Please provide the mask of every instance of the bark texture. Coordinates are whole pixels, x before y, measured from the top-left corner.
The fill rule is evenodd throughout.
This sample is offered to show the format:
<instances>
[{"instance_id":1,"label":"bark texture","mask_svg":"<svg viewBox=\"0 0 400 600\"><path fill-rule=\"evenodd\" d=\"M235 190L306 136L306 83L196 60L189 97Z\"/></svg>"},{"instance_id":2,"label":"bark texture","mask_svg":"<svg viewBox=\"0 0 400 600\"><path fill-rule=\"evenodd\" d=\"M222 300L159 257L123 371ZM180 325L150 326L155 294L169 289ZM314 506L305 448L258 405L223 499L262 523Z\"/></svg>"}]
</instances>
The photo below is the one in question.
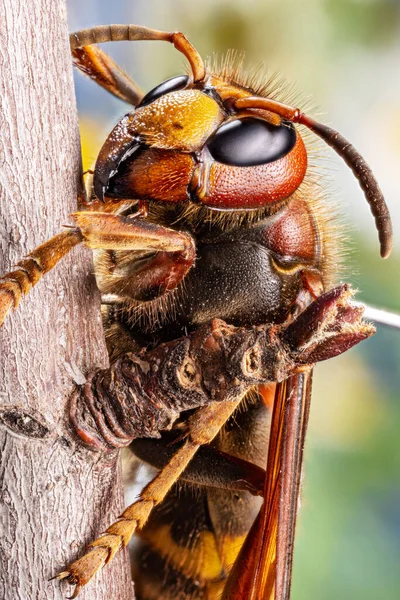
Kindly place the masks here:
<instances>
[{"instance_id":1,"label":"bark texture","mask_svg":"<svg viewBox=\"0 0 400 600\"><path fill-rule=\"evenodd\" d=\"M71 594L68 585L49 580L80 554L86 543L95 538L123 510L118 454L100 455L84 449L72 434L66 416L66 404L75 383L82 383L88 370L106 367L107 359L99 311L99 300L91 273L93 269L89 250L76 249L42 280L22 302L19 309L9 317L0 333L0 527L0 599L5 600L61 599ZM30 250L57 233L75 209L80 167L80 150L64 0L0 0L0 272L4 273ZM122 553L81 593L82 600L132 600L133 593L126 553Z\"/></svg>"}]
</instances>

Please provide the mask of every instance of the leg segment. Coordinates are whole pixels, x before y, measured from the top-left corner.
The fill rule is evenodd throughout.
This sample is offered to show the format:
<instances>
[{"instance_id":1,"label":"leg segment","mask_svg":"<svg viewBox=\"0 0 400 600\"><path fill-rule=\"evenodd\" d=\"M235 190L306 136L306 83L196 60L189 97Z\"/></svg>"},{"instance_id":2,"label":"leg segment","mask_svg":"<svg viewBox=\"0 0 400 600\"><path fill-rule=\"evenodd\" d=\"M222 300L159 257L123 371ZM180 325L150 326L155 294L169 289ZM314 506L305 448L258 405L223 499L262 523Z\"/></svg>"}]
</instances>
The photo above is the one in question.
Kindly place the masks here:
<instances>
[{"instance_id":1,"label":"leg segment","mask_svg":"<svg viewBox=\"0 0 400 600\"><path fill-rule=\"evenodd\" d=\"M82 242L88 247L94 249L112 249L141 250L159 253L142 262L126 283L126 287L133 298L146 299L160 295L176 287L184 277L193 264L195 257L195 249L194 242L190 235L147 222L139 218L135 219L106 213L92 212L81 212L74 215L77 227L61 233L39 247L17 264L19 268L3 276L0 280L0 326L11 308L16 308L20 300L41 278L47 272L76 245Z\"/></svg>"},{"instance_id":2,"label":"leg segment","mask_svg":"<svg viewBox=\"0 0 400 600\"><path fill-rule=\"evenodd\" d=\"M115 96L132 105L135 106L139 103L143 95L140 89L116 64L105 52L95 45L73 49L72 53L75 66L102 87Z\"/></svg>"},{"instance_id":3,"label":"leg segment","mask_svg":"<svg viewBox=\"0 0 400 600\"><path fill-rule=\"evenodd\" d=\"M240 400L210 405L198 410L188 421L187 438L182 447L176 451L169 462L162 470L143 490L138 500L126 509L118 520L107 529L105 534L90 544L88 553L73 563L56 577L60 579L67 579L70 584L77 585L72 598L76 597L83 586L87 584L96 572L106 564L111 561L119 549L126 546L137 528L143 528L153 508L161 502L193 458L200 446L211 442L224 424L240 404Z\"/></svg>"},{"instance_id":4,"label":"leg segment","mask_svg":"<svg viewBox=\"0 0 400 600\"><path fill-rule=\"evenodd\" d=\"M201 447L181 476L179 480L202 486L237 491L248 491L254 495L262 495L265 477L265 470L253 463L237 457L207 445ZM135 439L130 446L136 457L158 469L163 469L183 443L176 441L177 436L176 432L164 432L161 439L141 438Z\"/></svg>"},{"instance_id":5,"label":"leg segment","mask_svg":"<svg viewBox=\"0 0 400 600\"><path fill-rule=\"evenodd\" d=\"M77 48L94 44L111 41L137 41L144 40L165 41L173 44L176 49L184 54L190 64L193 74L193 78L194 82L198 82L204 79L206 73L204 63L202 59L196 50L181 32L165 32L134 25L111 25L107 26L100 26L83 30L70 34L70 38L71 52Z\"/></svg>"},{"instance_id":6,"label":"leg segment","mask_svg":"<svg viewBox=\"0 0 400 600\"><path fill-rule=\"evenodd\" d=\"M180 596L196 600L207 598L215 600L220 597L224 583L245 537L260 509L261 499L236 486L242 482L231 480L232 467L229 463L233 454L251 468L244 466L243 473L246 479L256 463L265 468L268 446L268 435L271 413L259 400L253 405L254 397L244 411L239 407L227 423L227 427L208 445L200 448L174 487L161 504L153 510L144 528L137 532L139 544L133 552L133 577L138 597L155 600L175 600ZM171 450L171 433L162 435L162 440L137 440L133 442L135 455L138 447L137 443L164 444L167 452ZM153 453L146 445L144 460L154 465ZM195 486L181 485L192 476ZM265 474L264 469L260 468L262 481L264 487Z\"/></svg>"},{"instance_id":7,"label":"leg segment","mask_svg":"<svg viewBox=\"0 0 400 600\"><path fill-rule=\"evenodd\" d=\"M86 245L91 249L126 250L130 251L134 250L147 251L158 254L142 257L138 260L133 259L117 261L113 269L108 269L104 284L101 289L103 293L111 293L141 301L149 301L175 288L183 279L194 263L196 251L193 239L189 234L180 232L139 219L109 214L90 212L81 212L74 215L75 219Z\"/></svg>"},{"instance_id":8,"label":"leg segment","mask_svg":"<svg viewBox=\"0 0 400 600\"><path fill-rule=\"evenodd\" d=\"M78 230L70 229L58 234L37 248L24 259L16 264L18 268L0 278L0 327L3 323L5 318L10 310L17 308L22 296L27 294L31 289L41 278L46 273L54 267L71 249L82 241L82 237Z\"/></svg>"}]
</instances>

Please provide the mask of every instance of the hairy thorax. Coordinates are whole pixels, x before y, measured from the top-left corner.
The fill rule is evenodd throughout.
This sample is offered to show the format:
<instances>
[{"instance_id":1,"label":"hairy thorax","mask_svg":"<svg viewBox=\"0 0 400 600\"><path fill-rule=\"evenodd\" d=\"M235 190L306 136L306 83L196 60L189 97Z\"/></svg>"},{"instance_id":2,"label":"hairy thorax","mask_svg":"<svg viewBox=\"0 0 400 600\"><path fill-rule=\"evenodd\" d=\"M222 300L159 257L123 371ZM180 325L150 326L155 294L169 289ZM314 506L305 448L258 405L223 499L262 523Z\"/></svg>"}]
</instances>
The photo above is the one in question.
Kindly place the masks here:
<instances>
[{"instance_id":1,"label":"hairy thorax","mask_svg":"<svg viewBox=\"0 0 400 600\"><path fill-rule=\"evenodd\" d=\"M181 231L186 231L194 238L196 249L196 260L181 284L169 293L157 295L157 288L149 292L150 297L144 301L135 299L129 283L139 276L146 262L154 258L154 253L103 251L96 255L96 271L98 284L103 295L106 332L113 352L117 354L129 348L133 340L141 346L175 338L214 318L220 318L235 325L252 325L285 321L294 311L306 278L311 286L325 284L328 275L326 228L322 228L311 203L295 195L291 201L271 216L265 216L262 212L227 214L191 207L185 210L161 210L159 204L151 210L149 217L154 221Z\"/></svg>"}]
</instances>

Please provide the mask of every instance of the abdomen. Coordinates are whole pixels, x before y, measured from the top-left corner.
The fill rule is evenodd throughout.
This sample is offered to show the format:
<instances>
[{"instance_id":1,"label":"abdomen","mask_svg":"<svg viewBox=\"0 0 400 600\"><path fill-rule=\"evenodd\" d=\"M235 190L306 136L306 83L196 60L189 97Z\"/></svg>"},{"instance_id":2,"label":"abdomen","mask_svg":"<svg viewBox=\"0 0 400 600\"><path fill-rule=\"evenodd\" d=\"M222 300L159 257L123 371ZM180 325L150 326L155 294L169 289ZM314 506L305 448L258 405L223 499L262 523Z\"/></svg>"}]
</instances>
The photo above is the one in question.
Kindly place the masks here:
<instances>
[{"instance_id":1,"label":"abdomen","mask_svg":"<svg viewBox=\"0 0 400 600\"><path fill-rule=\"evenodd\" d=\"M220 487L205 487L178 481L162 504L154 509L148 522L140 535L140 542L134 553L133 568L136 596L138 600L217 600L220 596L229 571L260 508L261 498L253 496L248 492L231 491ZM217 449L265 468L267 452L270 415L268 408L259 400L254 404L241 407L212 444Z\"/></svg>"}]
</instances>

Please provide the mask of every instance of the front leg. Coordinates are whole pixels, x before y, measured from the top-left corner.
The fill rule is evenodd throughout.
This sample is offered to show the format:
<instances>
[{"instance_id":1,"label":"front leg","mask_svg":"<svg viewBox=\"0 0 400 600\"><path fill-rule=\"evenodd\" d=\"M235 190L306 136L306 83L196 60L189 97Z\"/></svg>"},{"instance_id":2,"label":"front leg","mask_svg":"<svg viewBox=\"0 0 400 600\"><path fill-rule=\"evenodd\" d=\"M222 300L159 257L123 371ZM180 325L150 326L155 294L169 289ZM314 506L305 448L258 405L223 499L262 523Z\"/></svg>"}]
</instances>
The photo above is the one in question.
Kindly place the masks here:
<instances>
[{"instance_id":1,"label":"front leg","mask_svg":"<svg viewBox=\"0 0 400 600\"><path fill-rule=\"evenodd\" d=\"M139 88L118 66L105 52L95 45L77 48L72 51L75 66L102 87L115 96L132 105L135 106L139 103L143 95Z\"/></svg>"},{"instance_id":2,"label":"front leg","mask_svg":"<svg viewBox=\"0 0 400 600\"><path fill-rule=\"evenodd\" d=\"M159 437L159 432L171 428L181 412L217 402L233 401L245 395L252 387L271 381L280 382L317 362L336 356L374 333L374 328L361 320L363 309L354 307L350 302L352 292L345 284L320 296L289 325L271 325L237 328L217 319L204 325L188 336L160 345L153 350L126 354L114 362L110 368L92 374L84 388L75 392L71 405L71 419L77 432L86 443L100 449L126 446L136 437Z\"/></svg>"},{"instance_id":3,"label":"front leg","mask_svg":"<svg viewBox=\"0 0 400 600\"><path fill-rule=\"evenodd\" d=\"M156 254L143 261L132 277L124 282L127 296L141 300L148 300L163 294L175 288L182 280L194 262L196 253L194 241L191 236L147 221L138 213L129 217L100 212L78 212L73 215L76 223L76 227L63 232L37 248L17 264L17 268L0 278L0 327L10 310L17 307L22 297L77 244L83 243L91 249L136 250L148 251Z\"/></svg>"}]
</instances>

